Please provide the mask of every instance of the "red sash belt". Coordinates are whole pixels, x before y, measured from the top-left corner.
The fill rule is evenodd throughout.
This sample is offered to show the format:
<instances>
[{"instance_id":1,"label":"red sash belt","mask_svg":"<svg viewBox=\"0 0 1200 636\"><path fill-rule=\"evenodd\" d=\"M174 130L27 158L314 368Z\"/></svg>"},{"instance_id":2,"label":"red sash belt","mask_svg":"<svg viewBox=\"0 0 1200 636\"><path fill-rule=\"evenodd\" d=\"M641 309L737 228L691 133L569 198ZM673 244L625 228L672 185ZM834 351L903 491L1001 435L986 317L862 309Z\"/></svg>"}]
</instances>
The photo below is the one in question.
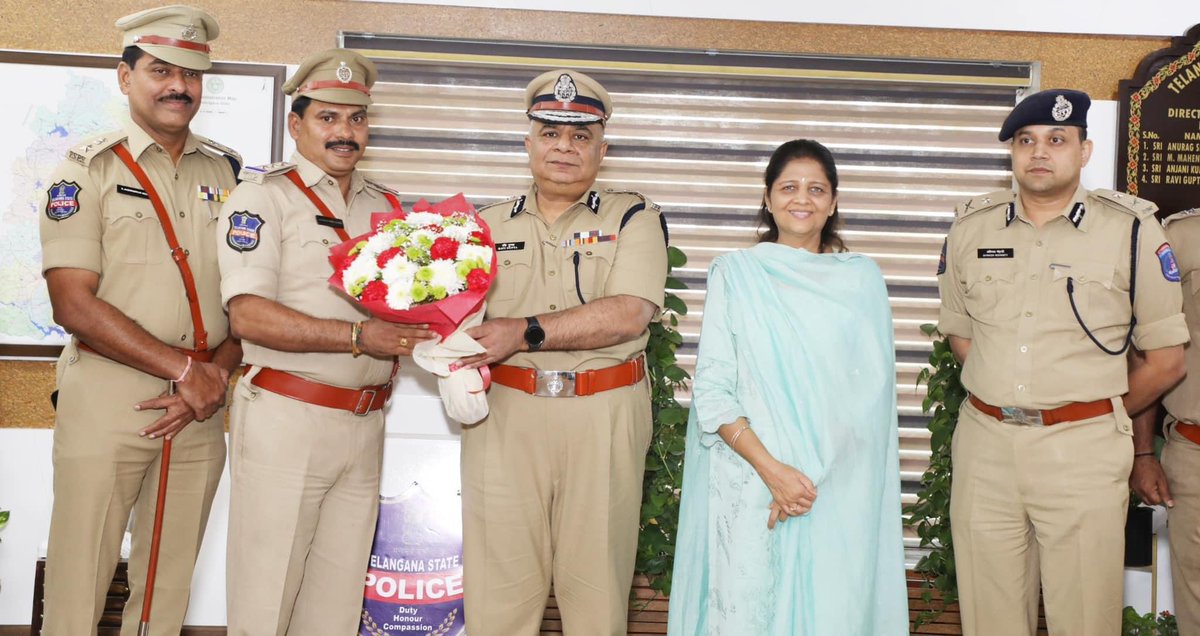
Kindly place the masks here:
<instances>
[{"instance_id":1,"label":"red sash belt","mask_svg":"<svg viewBox=\"0 0 1200 636\"><path fill-rule=\"evenodd\" d=\"M570 371L548 371L500 364L491 366L491 381L535 395L554 397L587 396L614 389L635 384L645 378L645 364L643 355L632 360L610 367L600 369L574 372Z\"/></svg>"},{"instance_id":2,"label":"red sash belt","mask_svg":"<svg viewBox=\"0 0 1200 636\"><path fill-rule=\"evenodd\" d=\"M319 383L285 372L262 367L251 379L251 384L271 392L310 404L349 411L356 415L364 415L384 408L392 392L392 383L352 389Z\"/></svg>"},{"instance_id":3,"label":"red sash belt","mask_svg":"<svg viewBox=\"0 0 1200 636\"><path fill-rule=\"evenodd\" d=\"M1097 401L1072 403L1053 409L1044 410L1022 409L1026 414L1040 414L1042 425L1048 426L1060 423L1083 420L1108 414L1113 412L1112 402L1108 399L1095 400ZM1000 421L1006 421L1010 419L1001 408L987 404L973 395L969 395L969 400L978 410Z\"/></svg>"}]
</instances>

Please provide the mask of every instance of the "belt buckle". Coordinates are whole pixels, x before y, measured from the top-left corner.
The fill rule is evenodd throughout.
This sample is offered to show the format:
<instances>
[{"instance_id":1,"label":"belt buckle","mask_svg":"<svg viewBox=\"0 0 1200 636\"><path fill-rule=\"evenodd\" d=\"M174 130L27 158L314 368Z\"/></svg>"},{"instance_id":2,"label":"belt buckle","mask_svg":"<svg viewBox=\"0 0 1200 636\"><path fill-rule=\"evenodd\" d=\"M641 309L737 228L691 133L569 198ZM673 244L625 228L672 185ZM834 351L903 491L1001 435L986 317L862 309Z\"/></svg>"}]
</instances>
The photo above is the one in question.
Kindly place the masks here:
<instances>
[{"instance_id":1,"label":"belt buckle","mask_svg":"<svg viewBox=\"0 0 1200 636\"><path fill-rule=\"evenodd\" d=\"M360 397L353 411L354 416L365 416L369 413L374 400L378 392L374 389L365 389L360 393Z\"/></svg>"},{"instance_id":2,"label":"belt buckle","mask_svg":"<svg viewBox=\"0 0 1200 636\"><path fill-rule=\"evenodd\" d=\"M545 397L572 397L576 395L575 391L576 371L547 371L537 370L534 395Z\"/></svg>"},{"instance_id":3,"label":"belt buckle","mask_svg":"<svg viewBox=\"0 0 1200 636\"><path fill-rule=\"evenodd\" d=\"M1003 422L1026 426L1044 426L1042 414L1040 410L1026 409L1019 407L1001 407L1001 412L1004 418Z\"/></svg>"}]
</instances>

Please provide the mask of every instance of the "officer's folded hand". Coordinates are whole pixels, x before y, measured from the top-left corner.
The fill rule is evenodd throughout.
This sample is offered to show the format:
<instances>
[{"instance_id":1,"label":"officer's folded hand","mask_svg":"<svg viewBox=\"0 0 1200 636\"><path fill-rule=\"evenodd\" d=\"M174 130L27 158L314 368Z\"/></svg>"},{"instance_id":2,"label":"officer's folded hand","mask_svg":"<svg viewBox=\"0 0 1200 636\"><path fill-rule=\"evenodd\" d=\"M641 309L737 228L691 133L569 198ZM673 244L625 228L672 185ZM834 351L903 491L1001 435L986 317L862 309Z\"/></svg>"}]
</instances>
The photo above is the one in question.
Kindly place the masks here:
<instances>
[{"instance_id":1,"label":"officer's folded hand","mask_svg":"<svg viewBox=\"0 0 1200 636\"><path fill-rule=\"evenodd\" d=\"M436 333L428 329L428 324L410 325L390 322L374 317L363 323L359 341L360 351L375 357L386 358L393 356L411 356L413 348L418 342L438 337Z\"/></svg>"},{"instance_id":2,"label":"officer's folded hand","mask_svg":"<svg viewBox=\"0 0 1200 636\"><path fill-rule=\"evenodd\" d=\"M149 426L139 431L139 435L152 439L161 438L172 439L196 418L192 409L178 394L164 393L158 397L140 402L134 406L135 410L146 410L157 409L166 411L163 415Z\"/></svg>"},{"instance_id":3,"label":"officer's folded hand","mask_svg":"<svg viewBox=\"0 0 1200 636\"><path fill-rule=\"evenodd\" d=\"M184 376L183 381L176 384L177 393L192 410L196 420L201 421L208 419L224 404L228 385L228 371L214 364L197 361L193 361L192 367Z\"/></svg>"}]
</instances>

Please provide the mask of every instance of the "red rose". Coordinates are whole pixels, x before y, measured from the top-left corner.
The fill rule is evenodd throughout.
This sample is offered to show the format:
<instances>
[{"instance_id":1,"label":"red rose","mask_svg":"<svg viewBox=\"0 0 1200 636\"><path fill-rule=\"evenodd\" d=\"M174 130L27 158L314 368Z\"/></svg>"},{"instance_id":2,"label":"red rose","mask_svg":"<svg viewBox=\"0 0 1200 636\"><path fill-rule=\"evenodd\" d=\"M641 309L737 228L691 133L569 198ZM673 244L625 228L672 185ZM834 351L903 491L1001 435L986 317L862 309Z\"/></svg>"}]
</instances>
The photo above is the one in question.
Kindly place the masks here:
<instances>
[{"instance_id":1,"label":"red rose","mask_svg":"<svg viewBox=\"0 0 1200 636\"><path fill-rule=\"evenodd\" d=\"M439 237L433 243L430 249L430 255L433 260L454 260L457 254L459 243L454 240L447 237Z\"/></svg>"},{"instance_id":2,"label":"red rose","mask_svg":"<svg viewBox=\"0 0 1200 636\"><path fill-rule=\"evenodd\" d=\"M367 284L361 296L361 301L385 301L388 291L388 287L383 281L375 280Z\"/></svg>"},{"instance_id":3,"label":"red rose","mask_svg":"<svg viewBox=\"0 0 1200 636\"><path fill-rule=\"evenodd\" d=\"M403 249L399 247L394 247L386 250L379 254L377 258L377 266L382 269L392 258L398 255L403 255L404 253Z\"/></svg>"},{"instance_id":4,"label":"red rose","mask_svg":"<svg viewBox=\"0 0 1200 636\"><path fill-rule=\"evenodd\" d=\"M468 289L470 291L486 291L489 283L489 277L486 271L482 269L477 268L470 271L466 278Z\"/></svg>"}]
</instances>

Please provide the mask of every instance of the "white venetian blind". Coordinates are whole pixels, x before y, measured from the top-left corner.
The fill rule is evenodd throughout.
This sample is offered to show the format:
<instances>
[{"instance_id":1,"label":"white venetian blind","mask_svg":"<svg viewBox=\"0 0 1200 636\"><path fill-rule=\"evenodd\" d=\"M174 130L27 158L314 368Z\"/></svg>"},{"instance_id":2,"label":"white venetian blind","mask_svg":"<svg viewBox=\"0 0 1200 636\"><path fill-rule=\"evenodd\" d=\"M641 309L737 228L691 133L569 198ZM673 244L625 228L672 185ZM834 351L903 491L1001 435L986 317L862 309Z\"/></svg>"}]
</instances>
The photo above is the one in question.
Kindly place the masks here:
<instances>
[{"instance_id":1,"label":"white venetian blind","mask_svg":"<svg viewBox=\"0 0 1200 636\"><path fill-rule=\"evenodd\" d=\"M995 136L1018 91L1031 86L1030 64L878 59L612 48L344 34L344 45L369 55L381 70L371 111L371 146L361 166L374 178L401 191L406 205L421 197L439 199L462 191L477 207L524 192L530 182L522 140L528 129L523 106L523 87L537 74L560 66L582 70L603 83L616 104L606 135L611 145L599 177L599 187L638 189L661 205L668 222L671 244L686 252L690 263L676 274L691 288L680 293L690 310L680 327L686 341L679 354L684 367L693 367L701 320L707 267L716 255L754 244L764 168L770 153L782 142L797 138L817 139L832 150L839 166L842 233L850 249L873 257L885 274L895 322L903 500L910 502L929 458L929 440L920 406L925 392L914 384L931 348L918 326L936 321L938 301L935 276L940 248L958 200L1010 185L1008 153Z\"/></svg>"}]
</instances>

